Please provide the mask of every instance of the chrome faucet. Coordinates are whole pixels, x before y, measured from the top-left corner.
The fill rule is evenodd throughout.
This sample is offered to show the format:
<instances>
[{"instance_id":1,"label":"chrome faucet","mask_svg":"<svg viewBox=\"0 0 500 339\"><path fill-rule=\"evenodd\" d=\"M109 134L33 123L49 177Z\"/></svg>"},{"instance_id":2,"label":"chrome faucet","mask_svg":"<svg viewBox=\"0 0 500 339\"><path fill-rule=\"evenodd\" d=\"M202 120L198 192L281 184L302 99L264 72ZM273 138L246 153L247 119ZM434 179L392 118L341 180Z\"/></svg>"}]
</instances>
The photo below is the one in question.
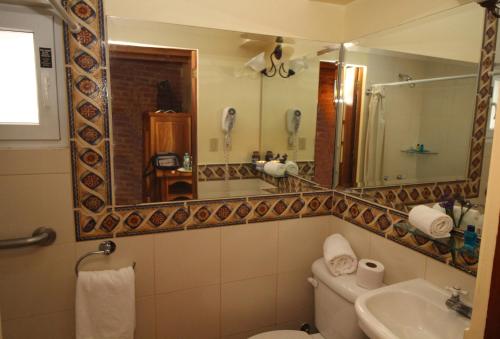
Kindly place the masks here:
<instances>
[{"instance_id":1,"label":"chrome faucet","mask_svg":"<svg viewBox=\"0 0 500 339\"><path fill-rule=\"evenodd\" d=\"M462 302L460 296L465 294L466 296L467 292L459 287L453 286L455 287L446 287L447 290L451 291L451 297L446 300L446 305L449 309L453 310L462 315L470 319L472 314L472 307L467 305Z\"/></svg>"}]
</instances>

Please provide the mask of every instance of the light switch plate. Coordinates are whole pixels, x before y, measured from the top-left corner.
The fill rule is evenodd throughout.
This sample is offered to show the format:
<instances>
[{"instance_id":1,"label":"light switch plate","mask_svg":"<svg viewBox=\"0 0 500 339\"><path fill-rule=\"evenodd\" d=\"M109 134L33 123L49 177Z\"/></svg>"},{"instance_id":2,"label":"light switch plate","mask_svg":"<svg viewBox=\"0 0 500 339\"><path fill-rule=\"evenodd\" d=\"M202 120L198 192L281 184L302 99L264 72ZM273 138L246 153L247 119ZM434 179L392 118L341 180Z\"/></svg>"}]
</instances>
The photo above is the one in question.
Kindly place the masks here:
<instances>
[{"instance_id":1,"label":"light switch plate","mask_svg":"<svg viewBox=\"0 0 500 339\"><path fill-rule=\"evenodd\" d=\"M219 140L216 138L210 138L209 141L209 151L212 152L217 152L218 150L219 145L218 147Z\"/></svg>"}]
</instances>

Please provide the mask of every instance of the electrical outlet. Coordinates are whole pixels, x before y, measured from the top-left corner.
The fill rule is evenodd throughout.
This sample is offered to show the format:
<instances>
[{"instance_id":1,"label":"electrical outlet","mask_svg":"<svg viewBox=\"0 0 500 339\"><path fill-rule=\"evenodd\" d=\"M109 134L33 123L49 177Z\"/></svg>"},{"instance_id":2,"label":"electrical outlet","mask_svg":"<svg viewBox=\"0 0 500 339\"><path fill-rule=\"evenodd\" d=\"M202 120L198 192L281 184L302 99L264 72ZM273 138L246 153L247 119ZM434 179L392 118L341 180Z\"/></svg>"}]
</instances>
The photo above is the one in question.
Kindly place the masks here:
<instances>
[{"instance_id":1,"label":"electrical outlet","mask_svg":"<svg viewBox=\"0 0 500 339\"><path fill-rule=\"evenodd\" d=\"M219 145L218 147L219 140L216 138L213 138L209 139L209 152L217 152L218 150Z\"/></svg>"},{"instance_id":2,"label":"electrical outlet","mask_svg":"<svg viewBox=\"0 0 500 339\"><path fill-rule=\"evenodd\" d=\"M298 143L299 144L298 147L299 150L305 150L306 148L306 138L299 138Z\"/></svg>"}]
</instances>

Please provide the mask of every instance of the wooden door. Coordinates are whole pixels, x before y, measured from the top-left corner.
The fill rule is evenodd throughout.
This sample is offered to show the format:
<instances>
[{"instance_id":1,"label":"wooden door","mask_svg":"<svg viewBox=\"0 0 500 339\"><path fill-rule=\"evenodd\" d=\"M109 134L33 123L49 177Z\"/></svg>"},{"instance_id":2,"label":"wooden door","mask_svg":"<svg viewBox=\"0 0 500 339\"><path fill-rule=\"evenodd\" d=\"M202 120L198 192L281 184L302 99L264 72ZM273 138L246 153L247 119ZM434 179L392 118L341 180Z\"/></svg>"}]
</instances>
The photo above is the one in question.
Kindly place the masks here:
<instances>
[{"instance_id":1,"label":"wooden door","mask_svg":"<svg viewBox=\"0 0 500 339\"><path fill-rule=\"evenodd\" d=\"M326 62L320 62L320 69L318 95L317 117L315 143L315 154L314 158L315 164L314 181L325 187L332 188L333 178L334 156L336 129L336 117L335 90L337 79L337 73L338 67L336 63Z\"/></svg>"},{"instance_id":2,"label":"wooden door","mask_svg":"<svg viewBox=\"0 0 500 339\"><path fill-rule=\"evenodd\" d=\"M359 143L359 132L361 113L362 101L363 71L363 67L347 66L352 68L354 80L352 83L352 88L344 88L344 92L349 91L352 95L352 101L345 101L343 106L344 108L342 126L343 124L341 147L342 151L339 169L339 186L344 187L353 187L356 183L357 162Z\"/></svg>"}]
</instances>

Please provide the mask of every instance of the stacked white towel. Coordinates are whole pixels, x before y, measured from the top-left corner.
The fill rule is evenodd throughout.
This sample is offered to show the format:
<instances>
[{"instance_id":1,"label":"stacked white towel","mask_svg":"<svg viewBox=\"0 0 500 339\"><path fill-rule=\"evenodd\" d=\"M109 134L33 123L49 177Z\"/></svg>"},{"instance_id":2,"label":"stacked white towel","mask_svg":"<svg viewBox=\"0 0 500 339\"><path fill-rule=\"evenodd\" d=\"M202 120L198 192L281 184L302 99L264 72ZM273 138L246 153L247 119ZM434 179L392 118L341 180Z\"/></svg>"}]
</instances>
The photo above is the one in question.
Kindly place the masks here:
<instances>
[{"instance_id":1,"label":"stacked white towel","mask_svg":"<svg viewBox=\"0 0 500 339\"><path fill-rule=\"evenodd\" d=\"M285 172L288 174L294 175L298 175L299 174L299 170L298 166L295 162L291 161L286 161L285 166Z\"/></svg>"},{"instance_id":2,"label":"stacked white towel","mask_svg":"<svg viewBox=\"0 0 500 339\"><path fill-rule=\"evenodd\" d=\"M135 282L134 271L132 267L115 270L88 272L83 271L78 274L76 293L76 339L133 339L135 326Z\"/></svg>"},{"instance_id":3,"label":"stacked white towel","mask_svg":"<svg viewBox=\"0 0 500 339\"><path fill-rule=\"evenodd\" d=\"M335 276L352 273L356 271L358 262L357 258L348 241L340 234L333 234L326 239L323 246L323 254L326 265L331 273Z\"/></svg>"},{"instance_id":4,"label":"stacked white towel","mask_svg":"<svg viewBox=\"0 0 500 339\"><path fill-rule=\"evenodd\" d=\"M424 205L419 205L412 208L409 214L409 221L412 225L428 235L435 238L442 238L449 237L450 233L453 228L453 221L451 217L442 212Z\"/></svg>"},{"instance_id":5,"label":"stacked white towel","mask_svg":"<svg viewBox=\"0 0 500 339\"><path fill-rule=\"evenodd\" d=\"M286 171L286 166L278 161L274 160L275 161L270 161L265 164L264 167L264 172L274 177L282 177L285 175Z\"/></svg>"},{"instance_id":6,"label":"stacked white towel","mask_svg":"<svg viewBox=\"0 0 500 339\"><path fill-rule=\"evenodd\" d=\"M461 225L457 225L464 228L468 225L474 225L478 227L482 226L483 220L483 215L476 209L471 209L463 216L462 220ZM457 222L460 218L462 211L461 206L454 206L454 217ZM437 203L432 208L435 209L442 212L442 213L446 213L446 210ZM465 213L466 208L464 208Z\"/></svg>"},{"instance_id":7,"label":"stacked white towel","mask_svg":"<svg viewBox=\"0 0 500 339\"><path fill-rule=\"evenodd\" d=\"M272 176L277 177L282 177L286 175L284 174L298 175L299 170L298 166L295 162L291 161L286 161L285 164L282 163L276 160L275 160L267 162L264 166L264 172Z\"/></svg>"}]
</instances>

